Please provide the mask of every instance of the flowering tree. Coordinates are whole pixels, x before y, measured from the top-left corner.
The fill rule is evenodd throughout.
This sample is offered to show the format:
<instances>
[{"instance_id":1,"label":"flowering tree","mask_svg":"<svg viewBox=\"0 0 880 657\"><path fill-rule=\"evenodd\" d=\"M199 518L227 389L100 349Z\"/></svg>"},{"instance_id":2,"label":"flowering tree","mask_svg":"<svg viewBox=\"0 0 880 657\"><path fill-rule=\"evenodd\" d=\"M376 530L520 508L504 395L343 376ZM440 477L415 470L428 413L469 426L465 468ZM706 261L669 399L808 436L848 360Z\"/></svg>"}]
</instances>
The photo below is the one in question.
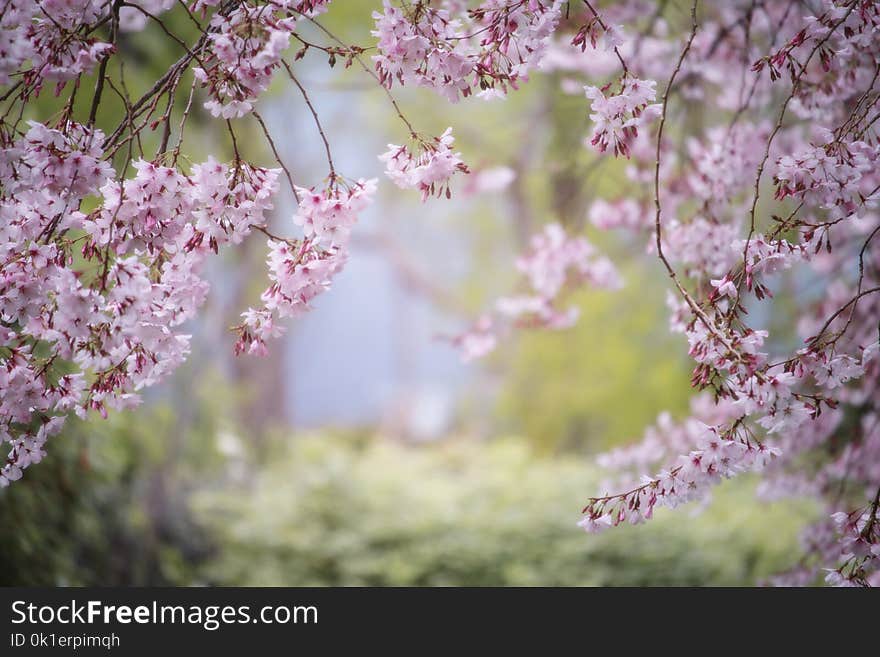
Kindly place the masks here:
<instances>
[{"instance_id":1,"label":"flowering tree","mask_svg":"<svg viewBox=\"0 0 880 657\"><path fill-rule=\"evenodd\" d=\"M419 133L393 98L397 86L427 87L449 103L501 100L542 70L563 72L563 93L581 92L591 128L570 131L600 158L625 158L627 180L618 199L594 199L588 217L600 229L624 231L669 277L670 330L684 335L694 364L692 416L678 423L663 414L639 443L602 456L600 462L619 473L605 494L589 498L580 524L589 531L650 519L656 505L672 506L704 496L723 478L759 469L762 496L813 495L827 506L826 519L807 530L805 557L780 583L807 583L824 567L831 584L877 584L880 561L880 358L880 224L878 220L880 85L880 5L870 0L748 0L688 5L640 0L601 4L574 0L386 0L374 11L371 43L345 44L320 22L330 0L4 0L0 18L0 217L0 438L11 447L0 475L5 487L43 457L47 439L58 433L68 415L127 408L185 360L190 339L180 328L197 314L209 291L202 271L209 257L260 232L268 241L268 288L235 328L235 353L264 354L290 318L305 312L346 263L352 229L377 188L377 180L349 179L337 170L321 121L297 75L298 62L308 55L357 68L383 90L409 141L377 155L392 183L428 198L450 196L456 179L469 173L449 130L436 138ZM551 222L516 263L524 290L501 300L452 341L468 359L484 356L514 329L562 329L577 321L576 309L564 307L564 297L577 286L616 287L624 283L612 263L586 240ZM294 182L256 106L276 74L299 89L326 150L328 174ZM124 84L124 34L143 30L174 44L185 53L138 98ZM184 139L190 116L203 108L229 136L235 153L230 162L189 162ZM289 235L273 235L266 222L279 186L288 184L298 204ZM268 167L244 159L235 134L245 120L258 126L275 161ZM787 322L803 339L796 345L761 328ZM171 13L182 15L198 37L188 42L172 30ZM103 126L97 118L108 103L120 107L124 120ZM58 107L49 117L38 115L36 101L54 93ZM706 127L689 112L698 105L714 122Z\"/></svg>"}]
</instances>

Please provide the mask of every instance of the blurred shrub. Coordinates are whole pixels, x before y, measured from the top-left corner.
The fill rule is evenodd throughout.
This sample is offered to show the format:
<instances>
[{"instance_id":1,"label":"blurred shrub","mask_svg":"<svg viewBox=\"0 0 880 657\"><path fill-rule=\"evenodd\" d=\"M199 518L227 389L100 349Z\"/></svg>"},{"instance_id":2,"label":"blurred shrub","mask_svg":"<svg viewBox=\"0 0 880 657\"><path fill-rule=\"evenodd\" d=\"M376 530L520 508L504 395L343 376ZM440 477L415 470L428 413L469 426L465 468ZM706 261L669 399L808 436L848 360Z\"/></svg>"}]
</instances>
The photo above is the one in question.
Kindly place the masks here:
<instances>
[{"instance_id":1,"label":"blurred shrub","mask_svg":"<svg viewBox=\"0 0 880 657\"><path fill-rule=\"evenodd\" d=\"M0 522L6 531L0 545L0 585L150 585L173 584L272 585L656 585L748 584L789 564L805 507L778 505L757 509L746 481L724 486L708 511L695 519L684 510L660 515L653 523L589 537L575 527L581 496L596 489L598 475L583 459L537 457L524 440L507 439L484 443L456 441L416 447L355 435L288 436L269 442L243 441L217 425L212 414L197 412L190 423L161 407L113 417L106 423L73 424L40 467L29 471L26 480L0 492Z\"/></svg>"},{"instance_id":2,"label":"blurred shrub","mask_svg":"<svg viewBox=\"0 0 880 657\"><path fill-rule=\"evenodd\" d=\"M456 443L414 448L392 443L315 435L288 441L244 486L196 495L193 508L220 548L201 571L208 582L227 585L747 585L790 564L804 508L780 505L765 507L758 513L747 482L724 486L709 510L695 519L685 510L661 514L653 523L587 537L577 527L579 496L595 489L595 473L576 459L536 459L524 441L510 439L486 444Z\"/></svg>"},{"instance_id":3,"label":"blurred shrub","mask_svg":"<svg viewBox=\"0 0 880 657\"><path fill-rule=\"evenodd\" d=\"M214 409L222 403L217 394L196 401L182 380L179 398L186 410L177 412L161 404L131 412L112 414L108 420L68 421L63 433L53 440L41 465L28 469L22 481L0 491L0 527L4 528L0 549L0 585L45 586L68 585L167 585L190 582L192 568L205 557L212 547L190 518L185 502L196 481L202 481L223 462L213 449L218 426Z\"/></svg>"}]
</instances>

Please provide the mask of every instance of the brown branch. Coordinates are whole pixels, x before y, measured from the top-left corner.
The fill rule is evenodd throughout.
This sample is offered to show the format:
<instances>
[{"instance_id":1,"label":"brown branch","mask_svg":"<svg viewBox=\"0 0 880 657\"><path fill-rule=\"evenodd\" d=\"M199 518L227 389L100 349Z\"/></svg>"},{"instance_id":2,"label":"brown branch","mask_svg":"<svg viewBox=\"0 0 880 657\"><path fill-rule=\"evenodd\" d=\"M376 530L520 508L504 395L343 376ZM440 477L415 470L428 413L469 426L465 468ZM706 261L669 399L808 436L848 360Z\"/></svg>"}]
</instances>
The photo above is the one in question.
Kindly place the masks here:
<instances>
[{"instance_id":1,"label":"brown branch","mask_svg":"<svg viewBox=\"0 0 880 657\"><path fill-rule=\"evenodd\" d=\"M108 55L103 57L99 66L95 89L87 123L88 127L92 127L96 121L98 108L101 100L105 81L107 65L110 57ZM119 10L123 3L122 0L115 0L112 8L111 31L111 43L115 46L118 34Z\"/></svg>"},{"instance_id":2,"label":"brown branch","mask_svg":"<svg viewBox=\"0 0 880 657\"><path fill-rule=\"evenodd\" d=\"M772 144L776 136L781 129L786 113L789 104L799 89L808 66L813 57L828 40L838 27L844 23L855 8L857 3L853 2L844 16L838 20L822 39L818 41L810 52L793 83L791 91L783 103L776 123L768 139L764 154L758 168L754 185L754 195L749 213L750 221L750 226L743 253L744 266L747 259L750 241L756 231L756 210L760 195L760 184L765 167L769 157ZM746 277L742 275L737 283L738 288Z\"/></svg>"},{"instance_id":3,"label":"brown branch","mask_svg":"<svg viewBox=\"0 0 880 657\"><path fill-rule=\"evenodd\" d=\"M307 92L295 75L291 67L283 58L281 61L289 76L301 93L306 104L311 114L324 146L325 151L330 171L330 179L331 185L335 182L338 177L333 162L330 146L322 126L319 116L313 105Z\"/></svg>"},{"instance_id":4,"label":"brown branch","mask_svg":"<svg viewBox=\"0 0 880 657\"><path fill-rule=\"evenodd\" d=\"M675 285L695 314L703 321L707 329L714 332L714 327L681 283L674 269L664 254L662 244L662 208L660 198L660 173L662 141L666 121L669 96L674 82L690 49L696 34L698 26L696 18L696 11L698 0L694 0L691 11L692 27L690 35L667 84L662 101L662 108L656 144L656 155L654 175L655 229L655 238L658 257L662 262Z\"/></svg>"},{"instance_id":5,"label":"brown branch","mask_svg":"<svg viewBox=\"0 0 880 657\"><path fill-rule=\"evenodd\" d=\"M295 185L291 174L288 168L283 162L272 137L261 115L254 109L252 113L254 117L258 122L268 142L277 162L284 172L286 176L295 199L299 202L300 198Z\"/></svg>"}]
</instances>

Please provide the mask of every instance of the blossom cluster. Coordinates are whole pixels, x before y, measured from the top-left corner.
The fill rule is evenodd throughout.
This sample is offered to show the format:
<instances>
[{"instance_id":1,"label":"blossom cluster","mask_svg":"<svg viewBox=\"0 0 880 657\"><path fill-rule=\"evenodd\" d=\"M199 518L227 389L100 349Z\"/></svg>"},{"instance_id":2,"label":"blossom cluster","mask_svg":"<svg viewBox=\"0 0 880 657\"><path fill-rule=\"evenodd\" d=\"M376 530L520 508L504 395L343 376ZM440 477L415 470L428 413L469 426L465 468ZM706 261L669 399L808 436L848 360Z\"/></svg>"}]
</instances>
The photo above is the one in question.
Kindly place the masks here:
<instances>
[{"instance_id":1,"label":"blossom cluster","mask_svg":"<svg viewBox=\"0 0 880 657\"><path fill-rule=\"evenodd\" d=\"M299 188L300 202L293 222L301 227L304 235L300 240L270 239L267 263L271 284L262 295L263 306L258 309L251 308L241 315L244 321L235 329L238 335L235 352L267 355L266 341L283 334L283 326L277 322L279 318L296 317L309 310L311 300L329 288L333 277L343 269L347 261L350 232L360 214L371 202L376 189L376 180L360 180L345 189L335 185L321 192Z\"/></svg>"},{"instance_id":2,"label":"blossom cluster","mask_svg":"<svg viewBox=\"0 0 880 657\"><path fill-rule=\"evenodd\" d=\"M831 584L841 586L854 586L868 584L868 576L877 581L876 574L878 570L877 562L880 558L880 518L878 518L878 502L876 498L870 506L850 512L838 511L831 516L840 539L838 543L840 554L838 558L841 564L837 567L827 569L826 581Z\"/></svg>"},{"instance_id":3,"label":"blossom cluster","mask_svg":"<svg viewBox=\"0 0 880 657\"><path fill-rule=\"evenodd\" d=\"M474 9L466 9L463 2L456 0L443 0L437 9L424 1L397 7L389 0L384 0L382 12L373 12L376 28L372 34L378 38L379 54L373 57L381 83L390 88L395 81L434 89L452 103L475 93L486 98L494 98L517 86L539 62L561 17L563 3L558 0L486 0Z\"/></svg>"},{"instance_id":4,"label":"blossom cluster","mask_svg":"<svg viewBox=\"0 0 880 657\"><path fill-rule=\"evenodd\" d=\"M191 346L183 325L196 316L207 297L206 260L227 245L240 245L255 229L269 236L269 287L262 297L262 307L245 312L235 352L264 353L266 340L283 332L282 319L300 314L346 264L350 230L375 192L375 180L347 184L332 168L328 188L321 192L296 186L275 151L281 169L260 167L241 157L231 123L234 157L229 165L212 159L185 168L179 165L184 128L191 111L188 103L175 133L170 116L182 76L192 68L196 84L207 89L206 109L218 119L241 118L268 86L300 19L313 19L325 11L330 0L248 0L238 3L198 0L176 10L190 13L186 20L204 19L198 39L138 102L128 97L124 80L115 79L106 60L117 55L118 34L152 28L180 42L161 17L177 4L168 0L137 0L123 4L104 0L21 2L11 1L0 18L0 84L10 86L3 99L10 104L0 122L0 418L0 440L11 448L0 470L0 487L20 478L24 469L43 458L46 440L60 431L68 415L122 409L138 404L140 391L161 381L185 360ZM408 163L414 186L440 194L453 171L466 171L448 132L431 144L430 154ZM267 223L283 169L300 204L293 220L303 233L300 239L274 236ZM44 80L58 81L57 94L73 79L68 102L52 123L33 121L23 126L32 99L40 93ZM125 102L126 120L110 132L96 128L97 110L110 87ZM81 120L74 102L81 74L98 73L95 91ZM146 156L144 144L159 142L155 157Z\"/></svg>"},{"instance_id":5,"label":"blossom cluster","mask_svg":"<svg viewBox=\"0 0 880 657\"><path fill-rule=\"evenodd\" d=\"M112 2L108 0L47 0L43 2L28 0L10 0L4 8L0 21L0 84L10 84L13 74L21 71L30 84L38 87L43 80L65 81L92 70L96 63L113 51L113 46L88 35L91 30L85 29L97 24L109 14Z\"/></svg>"},{"instance_id":6,"label":"blossom cluster","mask_svg":"<svg viewBox=\"0 0 880 657\"><path fill-rule=\"evenodd\" d=\"M579 314L577 307L559 308L559 303L565 293L586 286L597 289L615 289L623 284L616 269L608 258L598 255L594 247L583 237L569 237L561 225L553 222L531 238L530 249L517 260L516 265L527 292L498 299L495 305L496 317L485 315L469 330L453 338L453 343L461 349L463 360L468 361L485 356L493 350L497 343L497 332L505 328L542 328L559 330L571 327L577 321Z\"/></svg>"},{"instance_id":7,"label":"blossom cluster","mask_svg":"<svg viewBox=\"0 0 880 657\"><path fill-rule=\"evenodd\" d=\"M272 5L252 5L244 4L228 14L215 13L211 23L209 53L200 66L194 67L194 75L201 85L208 88L210 99L204 104L214 117L237 118L253 110L253 102L270 84L274 70L280 65L282 54L288 47L298 16L275 11Z\"/></svg>"},{"instance_id":8,"label":"blossom cluster","mask_svg":"<svg viewBox=\"0 0 880 657\"><path fill-rule=\"evenodd\" d=\"M697 439L694 449L675 460L669 468L652 477L645 477L639 486L623 494L591 498L582 512L584 516L578 524L586 530L593 532L624 523L636 524L652 518L656 505L674 507L698 498L703 495L705 489L722 479L753 470L760 470L779 454L777 449L753 441L738 431L739 425L735 423L732 427L723 430L706 425Z\"/></svg>"},{"instance_id":9,"label":"blossom cluster","mask_svg":"<svg viewBox=\"0 0 880 657\"><path fill-rule=\"evenodd\" d=\"M423 202L431 195L451 197L450 180L455 173L469 173L468 168L461 158L461 154L453 151L451 147L454 142L450 127L441 136L429 141L419 141L420 152L415 156L408 147L389 144L386 152L378 157L386 166L386 174L391 181L401 189L419 189Z\"/></svg>"},{"instance_id":10,"label":"blossom cluster","mask_svg":"<svg viewBox=\"0 0 880 657\"><path fill-rule=\"evenodd\" d=\"M203 104L213 116L226 119L242 117L253 110L253 103L268 87L277 68L283 64L282 56L288 48L297 23L304 17L314 17L326 11L329 0L248 0L238 4L229 12L216 11L209 24L205 54L197 59L200 64L192 69L199 84L208 90L209 100ZM205 9L214 3L197 0L197 8Z\"/></svg>"},{"instance_id":11,"label":"blossom cluster","mask_svg":"<svg viewBox=\"0 0 880 657\"><path fill-rule=\"evenodd\" d=\"M859 140L837 141L830 132L823 135L826 142L793 154L780 157L776 164L777 171L774 177L777 187L776 198L780 200L791 197L825 211L829 220L844 219L853 215L867 202L876 203L874 177L880 158L880 147Z\"/></svg>"},{"instance_id":12,"label":"blossom cluster","mask_svg":"<svg viewBox=\"0 0 880 657\"><path fill-rule=\"evenodd\" d=\"M657 504L671 506L706 495L717 480L753 468L764 471L761 495L811 495L827 501L830 519L807 529L802 564L777 583L808 583L825 567L829 584L864 585L877 581L877 493L880 486L876 416L878 357L878 271L868 263L880 258L876 196L880 181L877 168L876 95L871 88L876 77L878 12L875 3L825 1L816 16L792 16L779 7L751 25L751 41L725 33L723 26L740 13L731 5L696 26L684 49L665 58L665 80L683 74L681 94L716 104L716 112L733 112L730 121L698 131L689 127L685 153L662 142L646 150L642 136L629 135L633 160L626 173L635 183L659 182L646 193L593 202L589 219L601 229L623 229L642 236L676 281L671 328L684 334L694 366L692 384L712 394L711 407L694 407L691 416L675 423L666 415L638 443L599 458L606 467L623 471L617 483L625 492L590 498L580 525L589 531L650 518ZM774 290L785 284L805 295L793 326L804 342L794 347L752 323L786 312L775 300ZM638 46L614 43L632 75L659 68L656 52L640 56ZM774 88L787 81L775 129L753 109L773 102ZM771 51L742 74L742 58L752 60L761 38ZM766 201L762 181L773 180L776 197ZM809 281L824 280L823 294L808 294ZM723 81L729 86L724 94L708 94ZM786 124L787 111L807 122ZM581 36L582 43L596 39L588 31ZM638 479L637 470L659 473ZM604 118L593 116L598 132ZM607 149L619 141L609 136Z\"/></svg>"},{"instance_id":13,"label":"blossom cluster","mask_svg":"<svg viewBox=\"0 0 880 657\"><path fill-rule=\"evenodd\" d=\"M655 82L624 76L619 94L606 95L607 89L585 86L585 94L591 101L591 111L590 118L594 124L594 131L589 143L603 154L607 149L616 156L621 155L628 158L630 154L630 144L638 135L638 128L660 115L662 106L653 102L656 98Z\"/></svg>"},{"instance_id":14,"label":"blossom cluster","mask_svg":"<svg viewBox=\"0 0 880 657\"><path fill-rule=\"evenodd\" d=\"M4 186L0 209L3 219L0 229L0 308L3 384L0 388L0 438L13 446L0 472L0 486L20 477L23 469L41 458L46 438L59 431L70 410L84 416L90 409L106 414L108 408L125 408L137 403L140 390L161 380L183 361L189 349L189 336L179 330L181 324L195 315L208 290L202 274L203 261L225 243L239 243L255 226L263 224L277 185L278 171L238 163L234 168L209 159L186 174L177 169L141 159L133 162L134 176L121 180L101 155L102 132L70 121L55 127L33 122L24 136L4 146L0 160ZM80 208L86 199L96 199L97 207L86 214Z\"/></svg>"}]
</instances>

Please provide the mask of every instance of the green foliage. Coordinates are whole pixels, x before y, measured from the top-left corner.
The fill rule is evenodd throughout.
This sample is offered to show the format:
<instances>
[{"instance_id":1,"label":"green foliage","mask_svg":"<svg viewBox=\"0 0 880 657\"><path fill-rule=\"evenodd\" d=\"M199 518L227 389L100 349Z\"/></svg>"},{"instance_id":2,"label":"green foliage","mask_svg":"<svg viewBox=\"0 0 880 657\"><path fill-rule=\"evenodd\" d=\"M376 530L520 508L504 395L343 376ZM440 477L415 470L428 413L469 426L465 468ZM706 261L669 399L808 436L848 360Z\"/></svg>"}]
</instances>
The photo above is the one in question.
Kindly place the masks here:
<instances>
[{"instance_id":1,"label":"green foliage","mask_svg":"<svg viewBox=\"0 0 880 657\"><path fill-rule=\"evenodd\" d=\"M588 537L577 529L579 493L596 489L596 473L575 458L537 458L523 440L509 439L488 443L456 442L417 448L384 441L360 441L330 435L294 438L242 487L202 493L195 498L193 509L222 549L202 570L208 582L227 585L744 585L786 567L795 548L798 523L795 507L780 505L765 507L755 515L748 483L725 486L709 510L695 519L685 510L662 514L650 524Z\"/></svg>"}]
</instances>

